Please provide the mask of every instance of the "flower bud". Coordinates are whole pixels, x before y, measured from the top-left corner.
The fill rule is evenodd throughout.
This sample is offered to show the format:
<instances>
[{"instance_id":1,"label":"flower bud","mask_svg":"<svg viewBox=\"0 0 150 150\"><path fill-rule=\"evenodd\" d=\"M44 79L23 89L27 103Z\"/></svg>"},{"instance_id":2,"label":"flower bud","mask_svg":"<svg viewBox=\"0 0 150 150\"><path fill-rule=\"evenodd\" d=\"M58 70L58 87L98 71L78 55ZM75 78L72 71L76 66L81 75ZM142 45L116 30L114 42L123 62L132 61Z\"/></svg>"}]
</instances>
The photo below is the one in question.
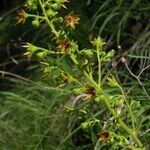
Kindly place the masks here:
<instances>
[{"instance_id":1,"label":"flower bud","mask_svg":"<svg viewBox=\"0 0 150 150\"><path fill-rule=\"evenodd\" d=\"M111 76L106 79L110 82L108 82L109 86L114 87L119 87L119 85L117 81L114 76L111 75Z\"/></svg>"},{"instance_id":2,"label":"flower bud","mask_svg":"<svg viewBox=\"0 0 150 150\"><path fill-rule=\"evenodd\" d=\"M102 51L102 47L107 43L105 42L104 42L102 38L99 36L98 38L94 38L93 42L92 40L91 42L93 46L97 48L101 51Z\"/></svg>"},{"instance_id":3,"label":"flower bud","mask_svg":"<svg viewBox=\"0 0 150 150\"><path fill-rule=\"evenodd\" d=\"M82 54L88 57L88 58L92 58L93 56L94 55L92 50L90 49L83 49L84 50L80 51L80 54Z\"/></svg>"},{"instance_id":4,"label":"flower bud","mask_svg":"<svg viewBox=\"0 0 150 150\"><path fill-rule=\"evenodd\" d=\"M25 5L25 7L30 9L31 10L36 10L37 8L37 1L35 0L28 0Z\"/></svg>"},{"instance_id":5,"label":"flower bud","mask_svg":"<svg viewBox=\"0 0 150 150\"><path fill-rule=\"evenodd\" d=\"M35 53L38 49L38 48L30 43L27 43L21 47L26 48L28 49L26 50L32 53Z\"/></svg>"},{"instance_id":6,"label":"flower bud","mask_svg":"<svg viewBox=\"0 0 150 150\"><path fill-rule=\"evenodd\" d=\"M40 23L39 25L39 21L37 17L36 19L32 21L32 25L36 27L39 27Z\"/></svg>"},{"instance_id":7,"label":"flower bud","mask_svg":"<svg viewBox=\"0 0 150 150\"><path fill-rule=\"evenodd\" d=\"M59 13L52 10L53 9L48 9L47 12L46 12L49 17L53 17Z\"/></svg>"},{"instance_id":8,"label":"flower bud","mask_svg":"<svg viewBox=\"0 0 150 150\"><path fill-rule=\"evenodd\" d=\"M44 52L39 52L35 54L40 58L44 58L47 54L47 53L43 51Z\"/></svg>"},{"instance_id":9,"label":"flower bud","mask_svg":"<svg viewBox=\"0 0 150 150\"><path fill-rule=\"evenodd\" d=\"M58 3L54 3L53 5L52 3L50 7L55 10L56 10L60 9L60 5Z\"/></svg>"},{"instance_id":10,"label":"flower bud","mask_svg":"<svg viewBox=\"0 0 150 150\"><path fill-rule=\"evenodd\" d=\"M123 57L121 57L121 62L124 63L126 62L126 59Z\"/></svg>"}]
</instances>

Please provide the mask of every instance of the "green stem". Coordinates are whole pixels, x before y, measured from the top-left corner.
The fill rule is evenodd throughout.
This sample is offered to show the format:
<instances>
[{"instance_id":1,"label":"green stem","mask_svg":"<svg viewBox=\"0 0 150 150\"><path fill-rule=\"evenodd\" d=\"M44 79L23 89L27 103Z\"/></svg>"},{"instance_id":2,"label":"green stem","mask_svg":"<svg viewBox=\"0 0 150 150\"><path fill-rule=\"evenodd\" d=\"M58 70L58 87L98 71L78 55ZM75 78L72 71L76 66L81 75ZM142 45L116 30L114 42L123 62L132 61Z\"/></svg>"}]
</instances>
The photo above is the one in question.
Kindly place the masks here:
<instances>
[{"instance_id":1,"label":"green stem","mask_svg":"<svg viewBox=\"0 0 150 150\"><path fill-rule=\"evenodd\" d=\"M131 131L133 130L129 128L122 120L119 116L117 116L117 114L115 110L115 109L112 108L110 102L109 103L109 98L99 86L93 79L91 79L90 75L85 71L84 70L84 74L88 81L94 86L97 91L103 93L104 97L103 101L106 106L108 109L112 114L115 118L117 118L117 120L121 127L133 138L138 145L139 147L143 147L142 143L141 142L138 138L135 132Z\"/></svg>"},{"instance_id":2,"label":"green stem","mask_svg":"<svg viewBox=\"0 0 150 150\"><path fill-rule=\"evenodd\" d=\"M39 3L43 12L45 19L47 23L51 29L53 33L54 33L56 37L59 37L59 34L55 29L52 22L50 22L50 21L45 10L45 9L44 5L43 5L41 0L39 0Z\"/></svg>"},{"instance_id":3,"label":"green stem","mask_svg":"<svg viewBox=\"0 0 150 150\"><path fill-rule=\"evenodd\" d=\"M48 50L44 48L40 47L37 46L37 49L43 51L47 52L49 54L65 54L62 52L60 52Z\"/></svg>"},{"instance_id":4,"label":"green stem","mask_svg":"<svg viewBox=\"0 0 150 150\"><path fill-rule=\"evenodd\" d=\"M100 89L99 85L94 81L86 71L84 71L84 74L85 76L88 80L96 89Z\"/></svg>"},{"instance_id":5,"label":"green stem","mask_svg":"<svg viewBox=\"0 0 150 150\"><path fill-rule=\"evenodd\" d=\"M43 16L36 15L32 14L28 14L27 17L29 17L38 18L43 20L44 19L45 21L45 17Z\"/></svg>"},{"instance_id":6,"label":"green stem","mask_svg":"<svg viewBox=\"0 0 150 150\"><path fill-rule=\"evenodd\" d=\"M140 148L144 147L143 146L143 145L137 136L135 132L134 132L128 127L127 126L122 120L121 118L116 119L118 120L118 122L126 132L130 135L131 135L131 136L135 141Z\"/></svg>"},{"instance_id":7,"label":"green stem","mask_svg":"<svg viewBox=\"0 0 150 150\"><path fill-rule=\"evenodd\" d=\"M126 99L126 95L124 91L120 85L119 84L119 89L120 89L123 96L126 104L131 118L133 130L135 133L135 129L134 118L135 118L130 105L129 105L127 100Z\"/></svg>"},{"instance_id":8,"label":"green stem","mask_svg":"<svg viewBox=\"0 0 150 150\"><path fill-rule=\"evenodd\" d=\"M101 63L99 51L98 45L97 48L96 47L97 51L98 67L98 84L100 87L101 81Z\"/></svg>"}]
</instances>

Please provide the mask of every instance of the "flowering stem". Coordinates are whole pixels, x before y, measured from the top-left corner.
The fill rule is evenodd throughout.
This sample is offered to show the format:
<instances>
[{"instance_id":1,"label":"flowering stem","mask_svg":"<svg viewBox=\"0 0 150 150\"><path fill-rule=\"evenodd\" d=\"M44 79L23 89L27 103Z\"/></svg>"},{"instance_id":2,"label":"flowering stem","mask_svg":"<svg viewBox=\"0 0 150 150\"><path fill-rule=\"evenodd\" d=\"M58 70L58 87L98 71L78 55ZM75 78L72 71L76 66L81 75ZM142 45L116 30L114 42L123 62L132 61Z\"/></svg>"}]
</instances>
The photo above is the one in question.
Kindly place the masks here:
<instances>
[{"instance_id":1,"label":"flowering stem","mask_svg":"<svg viewBox=\"0 0 150 150\"><path fill-rule=\"evenodd\" d=\"M101 81L101 63L99 51L98 45L97 48L96 47L97 51L98 67L98 84L100 87Z\"/></svg>"},{"instance_id":2,"label":"flowering stem","mask_svg":"<svg viewBox=\"0 0 150 150\"><path fill-rule=\"evenodd\" d=\"M120 117L121 116L118 116L115 110L115 109L112 108L110 102L109 103L109 98L105 93L99 86L90 76L85 70L84 73L84 74L86 78L95 88L97 92L101 92L104 96L104 100L103 98L102 100L108 109L112 114L116 119L117 117L117 120L121 127L132 137L140 148L144 147L143 146L141 142L138 138L135 132L131 129L124 123Z\"/></svg>"},{"instance_id":3,"label":"flowering stem","mask_svg":"<svg viewBox=\"0 0 150 150\"><path fill-rule=\"evenodd\" d=\"M39 0L39 3L43 12L45 19L47 23L51 29L53 33L54 33L56 37L59 37L59 34L55 29L52 22L50 22L50 21L45 10L45 9L44 5L43 5L41 0Z\"/></svg>"}]
</instances>

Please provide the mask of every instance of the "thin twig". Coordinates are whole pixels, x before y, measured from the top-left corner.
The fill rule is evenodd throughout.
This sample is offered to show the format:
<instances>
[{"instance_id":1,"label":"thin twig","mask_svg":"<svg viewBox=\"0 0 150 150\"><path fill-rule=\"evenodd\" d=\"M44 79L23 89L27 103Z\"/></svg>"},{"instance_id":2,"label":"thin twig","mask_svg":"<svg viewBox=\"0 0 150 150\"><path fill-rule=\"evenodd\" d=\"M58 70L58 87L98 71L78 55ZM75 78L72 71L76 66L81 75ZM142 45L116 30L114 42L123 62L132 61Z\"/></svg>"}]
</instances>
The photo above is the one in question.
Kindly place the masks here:
<instances>
[{"instance_id":1,"label":"thin twig","mask_svg":"<svg viewBox=\"0 0 150 150\"><path fill-rule=\"evenodd\" d=\"M141 75L143 72L145 70L150 66L149 64L147 67L143 68L141 72L139 74L137 77L133 72L132 72L128 66L127 62L126 60L125 65L130 74L136 79L137 79L137 80L142 88L144 92L150 101L150 97L148 93L142 83L139 78L140 76L139 75ZM145 68L146 68L146 69L145 69Z\"/></svg>"},{"instance_id":2,"label":"thin twig","mask_svg":"<svg viewBox=\"0 0 150 150\"><path fill-rule=\"evenodd\" d=\"M144 71L150 67L150 64L148 65L140 71L140 72L137 77L139 78Z\"/></svg>"}]
</instances>

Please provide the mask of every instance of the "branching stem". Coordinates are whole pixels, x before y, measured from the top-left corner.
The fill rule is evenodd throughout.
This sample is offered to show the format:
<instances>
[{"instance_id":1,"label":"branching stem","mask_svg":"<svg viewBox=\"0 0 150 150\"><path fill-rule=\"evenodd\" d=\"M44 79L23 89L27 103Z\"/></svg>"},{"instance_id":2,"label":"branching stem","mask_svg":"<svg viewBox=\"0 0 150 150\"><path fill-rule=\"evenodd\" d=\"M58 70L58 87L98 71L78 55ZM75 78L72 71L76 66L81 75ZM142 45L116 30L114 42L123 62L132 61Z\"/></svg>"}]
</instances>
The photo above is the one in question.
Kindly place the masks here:
<instances>
[{"instance_id":1,"label":"branching stem","mask_svg":"<svg viewBox=\"0 0 150 150\"><path fill-rule=\"evenodd\" d=\"M101 92L104 96L104 100L103 98L102 100L108 109L115 118L117 118L117 120L121 127L132 137L140 148L144 146L142 144L141 142L138 138L135 132L131 129L124 123L120 117L121 116L118 116L114 108L112 108L110 102L109 103L109 98L102 89L103 88L100 88L98 84L92 79L91 78L89 74L85 71L84 70L84 74L86 78L95 88L97 92Z\"/></svg>"},{"instance_id":2,"label":"branching stem","mask_svg":"<svg viewBox=\"0 0 150 150\"><path fill-rule=\"evenodd\" d=\"M44 5L41 0L39 0L39 3L43 12L45 19L48 25L51 29L53 33L54 33L56 37L59 37L59 33L56 31L52 22L51 20L51 23L47 15Z\"/></svg>"}]
</instances>

